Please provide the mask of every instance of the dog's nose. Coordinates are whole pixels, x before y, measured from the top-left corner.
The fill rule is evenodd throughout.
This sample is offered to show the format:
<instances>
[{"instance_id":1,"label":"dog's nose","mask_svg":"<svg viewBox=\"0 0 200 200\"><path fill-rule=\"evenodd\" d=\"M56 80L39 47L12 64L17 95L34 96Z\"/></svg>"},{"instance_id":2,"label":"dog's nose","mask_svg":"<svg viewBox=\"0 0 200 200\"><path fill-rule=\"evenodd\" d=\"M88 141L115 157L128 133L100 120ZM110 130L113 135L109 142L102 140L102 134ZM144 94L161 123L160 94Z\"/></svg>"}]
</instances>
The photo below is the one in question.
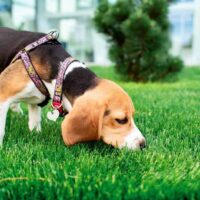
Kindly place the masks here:
<instances>
[{"instance_id":1,"label":"dog's nose","mask_svg":"<svg viewBox=\"0 0 200 200\"><path fill-rule=\"evenodd\" d=\"M141 150L145 148L146 147L146 143L145 139L141 139L139 142L139 145Z\"/></svg>"}]
</instances>

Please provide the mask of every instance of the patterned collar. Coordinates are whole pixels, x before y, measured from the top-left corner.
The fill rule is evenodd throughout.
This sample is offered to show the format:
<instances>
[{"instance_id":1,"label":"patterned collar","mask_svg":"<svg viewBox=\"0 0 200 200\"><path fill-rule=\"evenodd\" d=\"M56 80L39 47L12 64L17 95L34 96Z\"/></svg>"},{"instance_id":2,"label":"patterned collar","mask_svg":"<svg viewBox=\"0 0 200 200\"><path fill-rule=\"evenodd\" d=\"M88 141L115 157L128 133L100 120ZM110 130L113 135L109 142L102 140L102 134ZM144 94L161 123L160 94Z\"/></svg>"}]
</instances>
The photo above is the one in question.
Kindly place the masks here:
<instances>
[{"instance_id":1,"label":"patterned collar","mask_svg":"<svg viewBox=\"0 0 200 200\"><path fill-rule=\"evenodd\" d=\"M28 45L17 54L14 58L11 63L15 62L16 60L21 58L22 61L29 76L33 82L40 92L46 96L46 98L50 98L50 96L49 92L41 78L40 78L33 65L28 54L28 52L45 43L50 42L57 39L59 34L55 31L53 31L48 34L34 42ZM72 62L76 61L78 61L71 57L67 57L63 62L61 62L59 70L56 81L54 95L52 103L53 113L56 113L52 119L54 121L56 120L58 116L64 116L66 113L63 108L62 101L62 95L63 91L62 87L63 87L64 76L66 71L68 67Z\"/></svg>"}]
</instances>

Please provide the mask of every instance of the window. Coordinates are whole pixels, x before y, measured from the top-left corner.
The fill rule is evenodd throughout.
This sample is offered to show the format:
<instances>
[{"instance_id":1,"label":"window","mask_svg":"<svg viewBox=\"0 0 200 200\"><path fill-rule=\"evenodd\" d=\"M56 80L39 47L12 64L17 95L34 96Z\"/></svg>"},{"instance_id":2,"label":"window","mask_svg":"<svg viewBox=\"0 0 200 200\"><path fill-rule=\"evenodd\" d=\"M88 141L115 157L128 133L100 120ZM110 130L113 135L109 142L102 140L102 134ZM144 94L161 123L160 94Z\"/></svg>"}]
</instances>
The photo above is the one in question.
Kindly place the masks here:
<instances>
[{"instance_id":1,"label":"window","mask_svg":"<svg viewBox=\"0 0 200 200\"><path fill-rule=\"evenodd\" d=\"M78 0L77 3L77 8L80 9L85 9L93 7L92 6L92 2L93 4L92 0Z\"/></svg>"},{"instance_id":2,"label":"window","mask_svg":"<svg viewBox=\"0 0 200 200\"><path fill-rule=\"evenodd\" d=\"M194 2L194 0L176 0L175 2L179 3L180 2Z\"/></svg>"},{"instance_id":3,"label":"window","mask_svg":"<svg viewBox=\"0 0 200 200\"><path fill-rule=\"evenodd\" d=\"M171 25L171 35L172 39L177 40L181 43L182 46L186 46L190 45L192 37L193 31L193 15L192 11L186 11L183 10L171 13L170 12L169 18Z\"/></svg>"},{"instance_id":4,"label":"window","mask_svg":"<svg viewBox=\"0 0 200 200\"><path fill-rule=\"evenodd\" d=\"M25 0L13 0L12 11L12 16L13 22L16 28L24 29L25 28L32 30L34 29L35 13L35 0L23 1Z\"/></svg>"}]
</instances>

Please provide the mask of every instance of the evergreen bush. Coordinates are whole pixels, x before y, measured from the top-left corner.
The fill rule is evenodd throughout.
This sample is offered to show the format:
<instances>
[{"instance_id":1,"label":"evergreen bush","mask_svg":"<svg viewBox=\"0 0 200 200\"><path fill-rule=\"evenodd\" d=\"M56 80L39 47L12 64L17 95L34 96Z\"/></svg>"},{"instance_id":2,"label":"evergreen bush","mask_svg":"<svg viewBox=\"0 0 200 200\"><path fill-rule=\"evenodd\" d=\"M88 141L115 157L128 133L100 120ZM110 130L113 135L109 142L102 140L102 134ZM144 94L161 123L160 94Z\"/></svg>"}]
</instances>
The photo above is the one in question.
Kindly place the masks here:
<instances>
[{"instance_id":1,"label":"evergreen bush","mask_svg":"<svg viewBox=\"0 0 200 200\"><path fill-rule=\"evenodd\" d=\"M117 71L123 75L128 77L136 81L150 81L159 80L169 75L180 71L183 67L183 63L180 59L169 54L170 44L169 36L168 7L168 0L117 0L116 3L111 3L107 0L101 0L96 11L94 19L95 24L99 32L106 34L108 37L110 44L109 54L111 59L115 64Z\"/></svg>"}]
</instances>

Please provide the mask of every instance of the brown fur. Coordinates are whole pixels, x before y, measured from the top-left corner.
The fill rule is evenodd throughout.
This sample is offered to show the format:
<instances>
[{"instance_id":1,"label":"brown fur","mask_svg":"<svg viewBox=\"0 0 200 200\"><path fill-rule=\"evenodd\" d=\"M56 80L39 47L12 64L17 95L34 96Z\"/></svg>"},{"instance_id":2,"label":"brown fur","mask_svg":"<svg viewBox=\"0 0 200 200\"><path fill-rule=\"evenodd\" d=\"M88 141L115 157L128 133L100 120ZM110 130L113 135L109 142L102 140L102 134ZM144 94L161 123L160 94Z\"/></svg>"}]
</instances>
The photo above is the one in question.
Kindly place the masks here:
<instances>
[{"instance_id":1,"label":"brown fur","mask_svg":"<svg viewBox=\"0 0 200 200\"><path fill-rule=\"evenodd\" d=\"M36 56L31 56L31 61L36 71L41 79L47 82L48 82L52 81L50 79L51 68L49 64L50 63L41 63L41 60Z\"/></svg>"},{"instance_id":2,"label":"brown fur","mask_svg":"<svg viewBox=\"0 0 200 200\"><path fill-rule=\"evenodd\" d=\"M132 128L131 121L134 110L130 97L122 90L119 86L112 82L107 80L100 80L97 87L93 89L88 91L83 95L77 98L74 103L72 111L66 116L62 124L62 134L65 144L70 145L80 142L103 139L103 141L114 146L119 146L123 142L124 138L129 132ZM128 118L128 122L125 124L118 124L115 119L122 119L126 117ZM108 115L104 114L109 111Z\"/></svg>"},{"instance_id":3,"label":"brown fur","mask_svg":"<svg viewBox=\"0 0 200 200\"><path fill-rule=\"evenodd\" d=\"M21 59L18 59L18 60L8 66L0 75L0 101L4 101L8 99L10 97L15 96L15 95L23 90L29 81L31 81L27 72L25 68L23 63L22 63ZM48 67L48 63L46 66L42 66L42 65L37 58L38 57L35 57L31 59L31 60L38 74L41 78L42 79L48 82L51 80L49 78L50 74L50 67Z\"/></svg>"},{"instance_id":4,"label":"brown fur","mask_svg":"<svg viewBox=\"0 0 200 200\"><path fill-rule=\"evenodd\" d=\"M0 101L2 101L2 102L15 95L24 89L27 84L30 80L30 79L25 69L24 70L24 65L23 65L21 60L17 60L17 61L6 68L0 75Z\"/></svg>"}]
</instances>

